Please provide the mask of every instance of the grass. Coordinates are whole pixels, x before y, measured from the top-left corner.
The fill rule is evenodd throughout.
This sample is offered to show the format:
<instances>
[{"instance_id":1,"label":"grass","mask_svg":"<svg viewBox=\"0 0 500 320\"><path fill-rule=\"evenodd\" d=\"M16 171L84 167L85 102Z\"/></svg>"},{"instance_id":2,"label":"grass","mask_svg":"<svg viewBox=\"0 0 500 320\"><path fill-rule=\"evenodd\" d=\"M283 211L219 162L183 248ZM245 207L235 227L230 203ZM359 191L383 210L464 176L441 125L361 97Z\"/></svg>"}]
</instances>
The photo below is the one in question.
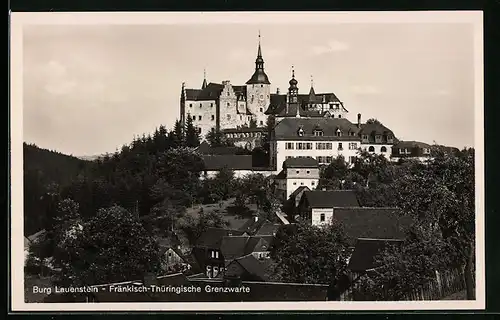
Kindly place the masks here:
<instances>
[{"instance_id":1,"label":"grass","mask_svg":"<svg viewBox=\"0 0 500 320\"><path fill-rule=\"evenodd\" d=\"M248 211L243 213L239 212L236 212L234 205L235 198L231 198L215 204L209 204L194 206L186 210L186 214L194 217L198 217L197 216L201 207L205 213L216 211L220 211L224 215L224 219L228 224L228 228L233 229L238 229L243 226L257 209L255 205L251 204Z\"/></svg>"}]
</instances>

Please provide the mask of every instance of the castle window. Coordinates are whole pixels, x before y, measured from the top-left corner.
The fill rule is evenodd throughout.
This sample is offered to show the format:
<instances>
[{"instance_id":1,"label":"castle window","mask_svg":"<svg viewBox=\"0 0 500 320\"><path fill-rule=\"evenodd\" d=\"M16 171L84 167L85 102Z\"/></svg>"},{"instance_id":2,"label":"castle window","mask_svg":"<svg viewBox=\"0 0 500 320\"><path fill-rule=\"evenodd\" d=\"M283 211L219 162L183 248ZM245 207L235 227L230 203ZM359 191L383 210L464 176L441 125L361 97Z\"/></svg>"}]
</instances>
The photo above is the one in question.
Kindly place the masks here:
<instances>
[{"instance_id":1,"label":"castle window","mask_svg":"<svg viewBox=\"0 0 500 320\"><path fill-rule=\"evenodd\" d=\"M339 118L343 117L339 114L338 117Z\"/></svg>"},{"instance_id":2,"label":"castle window","mask_svg":"<svg viewBox=\"0 0 500 320\"><path fill-rule=\"evenodd\" d=\"M387 138L388 143L392 143L393 142L393 138L392 135L388 135Z\"/></svg>"},{"instance_id":3,"label":"castle window","mask_svg":"<svg viewBox=\"0 0 500 320\"><path fill-rule=\"evenodd\" d=\"M375 137L375 141L376 143L380 143L382 139L381 135L376 135Z\"/></svg>"},{"instance_id":4,"label":"castle window","mask_svg":"<svg viewBox=\"0 0 500 320\"><path fill-rule=\"evenodd\" d=\"M308 170L305 172L308 174L310 174L310 171Z\"/></svg>"},{"instance_id":5,"label":"castle window","mask_svg":"<svg viewBox=\"0 0 500 320\"><path fill-rule=\"evenodd\" d=\"M326 159L326 163L328 163L328 164L332 162L333 158L332 156L327 156Z\"/></svg>"},{"instance_id":6,"label":"castle window","mask_svg":"<svg viewBox=\"0 0 500 320\"><path fill-rule=\"evenodd\" d=\"M293 185L296 185L298 183L294 182L293 181Z\"/></svg>"},{"instance_id":7,"label":"castle window","mask_svg":"<svg viewBox=\"0 0 500 320\"><path fill-rule=\"evenodd\" d=\"M227 114L227 120L231 120L231 115L229 114Z\"/></svg>"},{"instance_id":8,"label":"castle window","mask_svg":"<svg viewBox=\"0 0 500 320\"><path fill-rule=\"evenodd\" d=\"M227 95L228 96L230 96L230 92L228 90Z\"/></svg>"},{"instance_id":9,"label":"castle window","mask_svg":"<svg viewBox=\"0 0 500 320\"><path fill-rule=\"evenodd\" d=\"M215 115L211 115L211 120L214 121L215 119Z\"/></svg>"},{"instance_id":10,"label":"castle window","mask_svg":"<svg viewBox=\"0 0 500 320\"><path fill-rule=\"evenodd\" d=\"M363 142L367 142L368 140L368 135L363 134L362 137Z\"/></svg>"},{"instance_id":11,"label":"castle window","mask_svg":"<svg viewBox=\"0 0 500 320\"><path fill-rule=\"evenodd\" d=\"M387 152L387 148L384 146L381 147L381 152Z\"/></svg>"},{"instance_id":12,"label":"castle window","mask_svg":"<svg viewBox=\"0 0 500 320\"><path fill-rule=\"evenodd\" d=\"M202 103L200 103L200 108L202 108Z\"/></svg>"},{"instance_id":13,"label":"castle window","mask_svg":"<svg viewBox=\"0 0 500 320\"><path fill-rule=\"evenodd\" d=\"M263 87L262 83L261 85L261 89Z\"/></svg>"},{"instance_id":14,"label":"castle window","mask_svg":"<svg viewBox=\"0 0 500 320\"><path fill-rule=\"evenodd\" d=\"M338 143L338 150L343 150L343 148L342 143Z\"/></svg>"},{"instance_id":15,"label":"castle window","mask_svg":"<svg viewBox=\"0 0 500 320\"><path fill-rule=\"evenodd\" d=\"M294 143L287 142L285 145L285 149L289 150L293 150L294 148Z\"/></svg>"},{"instance_id":16,"label":"castle window","mask_svg":"<svg viewBox=\"0 0 500 320\"><path fill-rule=\"evenodd\" d=\"M320 221L323 222L325 221L325 215L323 212L320 216Z\"/></svg>"},{"instance_id":17,"label":"castle window","mask_svg":"<svg viewBox=\"0 0 500 320\"><path fill-rule=\"evenodd\" d=\"M260 125L263 125L263 121L260 121Z\"/></svg>"},{"instance_id":18,"label":"castle window","mask_svg":"<svg viewBox=\"0 0 500 320\"><path fill-rule=\"evenodd\" d=\"M230 105L229 101L227 104L228 108Z\"/></svg>"},{"instance_id":19,"label":"castle window","mask_svg":"<svg viewBox=\"0 0 500 320\"><path fill-rule=\"evenodd\" d=\"M301 127L298 131L298 135L302 137L304 134L304 132L302 128Z\"/></svg>"},{"instance_id":20,"label":"castle window","mask_svg":"<svg viewBox=\"0 0 500 320\"><path fill-rule=\"evenodd\" d=\"M430 154L430 149L428 148L423 148L423 154L427 154L426 155Z\"/></svg>"},{"instance_id":21,"label":"castle window","mask_svg":"<svg viewBox=\"0 0 500 320\"><path fill-rule=\"evenodd\" d=\"M197 118L200 120L202 120L202 116L201 115Z\"/></svg>"},{"instance_id":22,"label":"castle window","mask_svg":"<svg viewBox=\"0 0 500 320\"><path fill-rule=\"evenodd\" d=\"M189 107L192 107L192 104L189 104Z\"/></svg>"},{"instance_id":23,"label":"castle window","mask_svg":"<svg viewBox=\"0 0 500 320\"><path fill-rule=\"evenodd\" d=\"M368 149L369 152L374 152L375 150L376 149L372 146L371 145Z\"/></svg>"},{"instance_id":24,"label":"castle window","mask_svg":"<svg viewBox=\"0 0 500 320\"><path fill-rule=\"evenodd\" d=\"M356 150L357 148L357 143L349 143L349 150Z\"/></svg>"},{"instance_id":25,"label":"castle window","mask_svg":"<svg viewBox=\"0 0 500 320\"><path fill-rule=\"evenodd\" d=\"M212 104L211 102L210 107L213 107L213 103Z\"/></svg>"},{"instance_id":26,"label":"castle window","mask_svg":"<svg viewBox=\"0 0 500 320\"><path fill-rule=\"evenodd\" d=\"M301 172L298 170L297 169L296 174L299 174Z\"/></svg>"},{"instance_id":27,"label":"castle window","mask_svg":"<svg viewBox=\"0 0 500 320\"><path fill-rule=\"evenodd\" d=\"M192 120L196 120L196 116L192 116Z\"/></svg>"},{"instance_id":28,"label":"castle window","mask_svg":"<svg viewBox=\"0 0 500 320\"><path fill-rule=\"evenodd\" d=\"M336 132L335 133L336 136L339 137L341 136L341 130L337 128Z\"/></svg>"},{"instance_id":29,"label":"castle window","mask_svg":"<svg viewBox=\"0 0 500 320\"><path fill-rule=\"evenodd\" d=\"M356 159L356 157L354 156L350 156L349 159L350 159L350 163L353 164L355 163Z\"/></svg>"},{"instance_id":30,"label":"castle window","mask_svg":"<svg viewBox=\"0 0 500 320\"><path fill-rule=\"evenodd\" d=\"M263 112L263 108L260 108L259 111L262 112Z\"/></svg>"},{"instance_id":31,"label":"castle window","mask_svg":"<svg viewBox=\"0 0 500 320\"><path fill-rule=\"evenodd\" d=\"M202 129L201 128L197 128L198 133L201 134L202 133Z\"/></svg>"}]
</instances>

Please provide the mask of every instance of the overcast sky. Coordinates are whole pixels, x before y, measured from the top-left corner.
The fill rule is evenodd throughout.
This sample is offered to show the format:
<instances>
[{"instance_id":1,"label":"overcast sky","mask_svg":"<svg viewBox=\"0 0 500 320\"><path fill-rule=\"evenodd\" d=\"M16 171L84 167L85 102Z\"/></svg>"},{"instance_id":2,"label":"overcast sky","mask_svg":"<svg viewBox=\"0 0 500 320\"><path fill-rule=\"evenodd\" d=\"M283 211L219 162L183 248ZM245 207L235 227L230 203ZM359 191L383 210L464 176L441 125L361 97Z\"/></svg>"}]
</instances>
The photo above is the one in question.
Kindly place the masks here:
<instances>
[{"instance_id":1,"label":"overcast sky","mask_svg":"<svg viewBox=\"0 0 500 320\"><path fill-rule=\"evenodd\" d=\"M294 64L300 93L308 93L313 75L315 91L334 92L349 111L349 119L355 122L357 113L361 113L363 120L374 117L391 129L399 139L439 143L459 147L474 145L474 73L472 25L443 23L373 24L299 25L240 25L102 25L26 26L23 33L24 85L24 140L43 147L78 156L113 152L124 144L130 143L134 135L151 132L162 123L170 128L179 114L179 96L182 82L186 82L187 87L198 88L202 85L204 67L209 83L229 80L234 84L244 84L253 73L260 28L263 57L273 92L278 88L285 93Z\"/></svg>"}]
</instances>

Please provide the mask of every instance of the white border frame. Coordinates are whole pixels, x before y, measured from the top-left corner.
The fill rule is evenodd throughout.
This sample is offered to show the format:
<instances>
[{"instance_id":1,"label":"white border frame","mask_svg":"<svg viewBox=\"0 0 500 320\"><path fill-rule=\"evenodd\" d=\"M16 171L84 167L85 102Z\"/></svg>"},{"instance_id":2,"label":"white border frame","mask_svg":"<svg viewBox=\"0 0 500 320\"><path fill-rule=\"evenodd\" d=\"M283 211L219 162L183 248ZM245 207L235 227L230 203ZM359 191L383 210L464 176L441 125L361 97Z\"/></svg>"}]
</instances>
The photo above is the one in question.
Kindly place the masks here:
<instances>
[{"instance_id":1,"label":"white border frame","mask_svg":"<svg viewBox=\"0 0 500 320\"><path fill-rule=\"evenodd\" d=\"M421 11L419 12L248 12L209 12L177 12L167 13L155 12L109 13L104 12L88 13L11 13L11 190L11 285L12 311L192 311L279 311L283 310L312 311L385 310L468 310L485 308L484 209L484 133L483 86L483 11ZM297 24L383 23L469 23L474 25L475 100L475 127L476 237L476 301L422 301L400 302L249 302L201 302L179 303L174 302L130 303L24 303L24 294L23 199L23 60L23 25L66 25L70 24L89 25L103 24L112 25L202 24L283 24L291 21Z\"/></svg>"}]
</instances>

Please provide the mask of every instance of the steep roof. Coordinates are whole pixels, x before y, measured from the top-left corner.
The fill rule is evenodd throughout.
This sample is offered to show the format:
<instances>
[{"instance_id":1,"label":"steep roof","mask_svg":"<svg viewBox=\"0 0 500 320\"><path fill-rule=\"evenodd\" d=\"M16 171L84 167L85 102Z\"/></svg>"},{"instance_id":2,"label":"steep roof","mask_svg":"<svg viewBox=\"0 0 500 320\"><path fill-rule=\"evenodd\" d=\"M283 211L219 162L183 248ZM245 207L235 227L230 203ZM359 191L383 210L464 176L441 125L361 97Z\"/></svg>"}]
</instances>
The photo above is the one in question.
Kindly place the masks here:
<instances>
[{"instance_id":1,"label":"steep roof","mask_svg":"<svg viewBox=\"0 0 500 320\"><path fill-rule=\"evenodd\" d=\"M368 135L369 142L371 143L375 143L375 135L379 135L387 137L389 135L390 135L394 138L394 133L388 128L382 124L378 122L373 122L375 123L369 123L361 124L359 134L364 135Z\"/></svg>"},{"instance_id":2,"label":"steep roof","mask_svg":"<svg viewBox=\"0 0 500 320\"><path fill-rule=\"evenodd\" d=\"M303 191L310 191L310 188L307 186L299 186L296 190L291 193L289 198L295 199L295 197L301 193Z\"/></svg>"},{"instance_id":3,"label":"steep roof","mask_svg":"<svg viewBox=\"0 0 500 320\"><path fill-rule=\"evenodd\" d=\"M334 190L328 191L316 190L311 191L305 191L302 197L301 201L307 201L307 205L312 208L322 208L345 207L359 207L360 205L355 192L352 190Z\"/></svg>"},{"instance_id":4,"label":"steep roof","mask_svg":"<svg viewBox=\"0 0 500 320\"><path fill-rule=\"evenodd\" d=\"M209 228L204 232L203 232L196 242L196 247L204 247L214 249L219 249L223 238L229 236L240 236L244 234L244 231L226 229L218 228Z\"/></svg>"},{"instance_id":5,"label":"steep roof","mask_svg":"<svg viewBox=\"0 0 500 320\"><path fill-rule=\"evenodd\" d=\"M298 101L300 106L306 105L310 103L339 103L340 101L336 95L332 93L315 93L313 97L309 94L298 94ZM286 104L287 98L287 94L275 94L270 94L270 104L267 110L266 109L266 114L283 115L285 114ZM291 112L289 112L289 113L296 114ZM306 114L301 114L301 116ZM302 110L305 111L305 109Z\"/></svg>"},{"instance_id":6,"label":"steep roof","mask_svg":"<svg viewBox=\"0 0 500 320\"><path fill-rule=\"evenodd\" d=\"M315 159L311 157L296 157L292 158L289 158L285 160L283 164L283 168L317 168L318 166L318 161Z\"/></svg>"},{"instance_id":7,"label":"steep roof","mask_svg":"<svg viewBox=\"0 0 500 320\"><path fill-rule=\"evenodd\" d=\"M351 123L348 119L342 118L285 118L276 125L274 132L274 138L277 140L316 140L320 141L325 140L331 140L348 141L359 140L358 134L359 129L355 124ZM322 130L324 135L320 136L313 135L316 130ZM299 137L299 129L302 129L303 135ZM340 130L341 136L336 135L337 130Z\"/></svg>"},{"instance_id":8,"label":"steep roof","mask_svg":"<svg viewBox=\"0 0 500 320\"><path fill-rule=\"evenodd\" d=\"M219 98L224 86L218 83L214 83L210 82L205 88L201 89L185 89L186 95L186 101L203 101L216 100ZM246 85L232 85L233 90L234 90L236 95L246 97Z\"/></svg>"},{"instance_id":9,"label":"steep roof","mask_svg":"<svg viewBox=\"0 0 500 320\"><path fill-rule=\"evenodd\" d=\"M408 216L401 216L400 210L396 208L353 207L349 208L334 208L333 217L343 225L345 233L352 243L359 238L386 239L403 239L406 237L405 230L411 225L412 219Z\"/></svg>"},{"instance_id":10,"label":"steep roof","mask_svg":"<svg viewBox=\"0 0 500 320\"><path fill-rule=\"evenodd\" d=\"M270 262L268 259L260 261L253 256L254 255L249 254L234 260L234 261L230 263L238 263L242 268L249 275L256 280L265 281L269 280L267 274L266 269Z\"/></svg>"},{"instance_id":11,"label":"steep roof","mask_svg":"<svg viewBox=\"0 0 500 320\"><path fill-rule=\"evenodd\" d=\"M243 155L226 154L222 155L205 155L202 157L205 165L205 170L209 171L214 170L221 170L222 168L226 168L232 170L251 170L253 167L252 159L252 155Z\"/></svg>"},{"instance_id":12,"label":"steep roof","mask_svg":"<svg viewBox=\"0 0 500 320\"><path fill-rule=\"evenodd\" d=\"M261 219L259 219L256 217L251 217L253 218L247 220L238 230L246 232L249 234L254 234L265 222L265 220ZM255 218L257 218L257 219L256 221Z\"/></svg>"},{"instance_id":13,"label":"steep roof","mask_svg":"<svg viewBox=\"0 0 500 320\"><path fill-rule=\"evenodd\" d=\"M256 233L256 235L261 236L274 236L277 231L281 226L281 224L273 223L268 221L261 226Z\"/></svg>"},{"instance_id":14,"label":"steep roof","mask_svg":"<svg viewBox=\"0 0 500 320\"><path fill-rule=\"evenodd\" d=\"M230 260L238 258L252 253L253 252L268 251L270 245L263 236L227 236L222 239L220 249L223 256L225 260Z\"/></svg>"},{"instance_id":15,"label":"steep roof","mask_svg":"<svg viewBox=\"0 0 500 320\"><path fill-rule=\"evenodd\" d=\"M358 272L363 272L375 268L379 266L376 262L376 257L384 251L388 246L393 245L400 245L402 242L402 240L371 239L370 239L361 238L357 239L354 250L351 257L349 261L348 267L351 271Z\"/></svg>"}]
</instances>

